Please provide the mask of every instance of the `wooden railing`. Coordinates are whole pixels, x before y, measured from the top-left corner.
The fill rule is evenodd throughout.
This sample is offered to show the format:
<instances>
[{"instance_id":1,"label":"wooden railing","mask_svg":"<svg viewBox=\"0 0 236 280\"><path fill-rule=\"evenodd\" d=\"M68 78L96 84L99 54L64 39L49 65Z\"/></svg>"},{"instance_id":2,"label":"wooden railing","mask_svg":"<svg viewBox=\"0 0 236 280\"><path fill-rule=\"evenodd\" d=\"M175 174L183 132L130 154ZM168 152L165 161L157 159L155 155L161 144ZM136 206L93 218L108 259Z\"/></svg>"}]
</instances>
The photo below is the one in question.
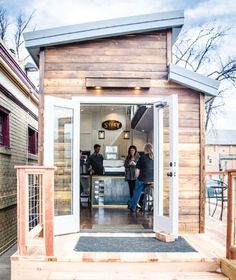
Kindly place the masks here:
<instances>
[{"instance_id":1,"label":"wooden railing","mask_svg":"<svg viewBox=\"0 0 236 280\"><path fill-rule=\"evenodd\" d=\"M236 170L229 170L228 173L228 203L227 224L227 231L226 250L226 257L229 259L236 259Z\"/></svg>"},{"instance_id":2,"label":"wooden railing","mask_svg":"<svg viewBox=\"0 0 236 280\"><path fill-rule=\"evenodd\" d=\"M16 166L17 172L17 222L18 252L19 256L25 256L29 255L30 249L38 243L43 244L44 248L44 254L47 256L54 256L54 233L53 229L54 211L54 198L53 194L54 182L54 168L41 166Z\"/></svg>"}]
</instances>

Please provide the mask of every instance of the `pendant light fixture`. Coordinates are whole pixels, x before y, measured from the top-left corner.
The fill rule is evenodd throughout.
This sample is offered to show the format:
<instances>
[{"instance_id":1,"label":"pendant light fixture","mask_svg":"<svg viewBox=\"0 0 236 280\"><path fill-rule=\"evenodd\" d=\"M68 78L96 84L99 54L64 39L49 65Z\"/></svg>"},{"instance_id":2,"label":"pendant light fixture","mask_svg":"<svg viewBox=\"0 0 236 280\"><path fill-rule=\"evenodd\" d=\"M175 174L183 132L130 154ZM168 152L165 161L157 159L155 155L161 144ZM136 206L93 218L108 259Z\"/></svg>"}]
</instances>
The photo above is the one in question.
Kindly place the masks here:
<instances>
[{"instance_id":1,"label":"pendant light fixture","mask_svg":"<svg viewBox=\"0 0 236 280\"><path fill-rule=\"evenodd\" d=\"M105 131L103 130L99 130L98 133L98 139L105 139Z\"/></svg>"},{"instance_id":2,"label":"pendant light fixture","mask_svg":"<svg viewBox=\"0 0 236 280\"><path fill-rule=\"evenodd\" d=\"M128 122L127 119L128 114L127 109L126 107L126 130L124 131L123 132L123 139L128 140L130 139L130 132L131 131L127 130L127 122Z\"/></svg>"},{"instance_id":3,"label":"pendant light fixture","mask_svg":"<svg viewBox=\"0 0 236 280\"><path fill-rule=\"evenodd\" d=\"M105 139L105 131L102 129L98 131L98 139ZM102 107L101 105L100 118L100 123L102 123Z\"/></svg>"}]
</instances>

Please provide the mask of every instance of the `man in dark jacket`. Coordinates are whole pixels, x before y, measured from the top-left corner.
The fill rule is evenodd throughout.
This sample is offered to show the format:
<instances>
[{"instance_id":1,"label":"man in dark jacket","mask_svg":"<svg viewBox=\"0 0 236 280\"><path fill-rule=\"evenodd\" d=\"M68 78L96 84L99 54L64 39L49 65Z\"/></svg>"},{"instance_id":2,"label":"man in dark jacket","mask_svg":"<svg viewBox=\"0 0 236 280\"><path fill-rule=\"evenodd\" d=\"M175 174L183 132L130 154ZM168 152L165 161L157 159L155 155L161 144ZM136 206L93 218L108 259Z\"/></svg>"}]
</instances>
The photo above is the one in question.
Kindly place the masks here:
<instances>
[{"instance_id":1,"label":"man in dark jacket","mask_svg":"<svg viewBox=\"0 0 236 280\"><path fill-rule=\"evenodd\" d=\"M92 174L97 175L103 175L104 171L103 164L103 156L99 153L100 151L101 146L99 144L95 144L94 147L94 153L91 155L90 156L88 160L88 169L89 167L91 171L92 169Z\"/></svg>"}]
</instances>

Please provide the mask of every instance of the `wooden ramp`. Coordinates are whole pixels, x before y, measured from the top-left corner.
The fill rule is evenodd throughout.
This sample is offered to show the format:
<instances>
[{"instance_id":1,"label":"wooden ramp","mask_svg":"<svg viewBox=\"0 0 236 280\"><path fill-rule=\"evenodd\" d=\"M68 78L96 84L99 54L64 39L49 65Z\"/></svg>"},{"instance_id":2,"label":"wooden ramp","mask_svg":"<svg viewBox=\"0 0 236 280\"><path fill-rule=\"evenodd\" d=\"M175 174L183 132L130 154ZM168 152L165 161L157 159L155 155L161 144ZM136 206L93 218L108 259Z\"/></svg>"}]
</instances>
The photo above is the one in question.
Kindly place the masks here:
<instances>
[{"instance_id":1,"label":"wooden ramp","mask_svg":"<svg viewBox=\"0 0 236 280\"><path fill-rule=\"evenodd\" d=\"M197 252L183 253L152 253L112 252L78 252L74 250L75 245L79 238L84 235L103 236L127 236L127 233L81 233L79 234L66 235L56 237L55 243L56 247L55 257L51 258L45 258L39 247L32 248L31 255L27 257L18 257L16 253L12 258L12 280L63 280L88 280L103 279L126 280L140 279L171 280L198 279L202 280L213 279L225 280L229 278L215 272L220 269L220 261L223 248L215 245L214 241L210 240L204 234L189 234L184 236L187 241L197 250ZM130 233L129 236L153 236L153 233L138 234Z\"/></svg>"}]
</instances>

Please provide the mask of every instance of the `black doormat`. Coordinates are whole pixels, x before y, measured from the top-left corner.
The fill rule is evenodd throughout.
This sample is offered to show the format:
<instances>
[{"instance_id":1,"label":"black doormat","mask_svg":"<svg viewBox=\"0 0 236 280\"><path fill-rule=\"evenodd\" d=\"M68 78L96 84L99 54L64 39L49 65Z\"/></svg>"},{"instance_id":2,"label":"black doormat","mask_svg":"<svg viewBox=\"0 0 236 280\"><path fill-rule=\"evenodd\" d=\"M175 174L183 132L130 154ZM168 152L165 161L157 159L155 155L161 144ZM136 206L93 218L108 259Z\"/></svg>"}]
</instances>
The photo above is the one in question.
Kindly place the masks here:
<instances>
[{"instance_id":1,"label":"black doormat","mask_svg":"<svg viewBox=\"0 0 236 280\"><path fill-rule=\"evenodd\" d=\"M78 251L87 252L198 252L194 248L190 246L184 238L180 237L174 242L168 243L160 241L153 237L91 237L83 236L79 238L74 250Z\"/></svg>"}]
</instances>

